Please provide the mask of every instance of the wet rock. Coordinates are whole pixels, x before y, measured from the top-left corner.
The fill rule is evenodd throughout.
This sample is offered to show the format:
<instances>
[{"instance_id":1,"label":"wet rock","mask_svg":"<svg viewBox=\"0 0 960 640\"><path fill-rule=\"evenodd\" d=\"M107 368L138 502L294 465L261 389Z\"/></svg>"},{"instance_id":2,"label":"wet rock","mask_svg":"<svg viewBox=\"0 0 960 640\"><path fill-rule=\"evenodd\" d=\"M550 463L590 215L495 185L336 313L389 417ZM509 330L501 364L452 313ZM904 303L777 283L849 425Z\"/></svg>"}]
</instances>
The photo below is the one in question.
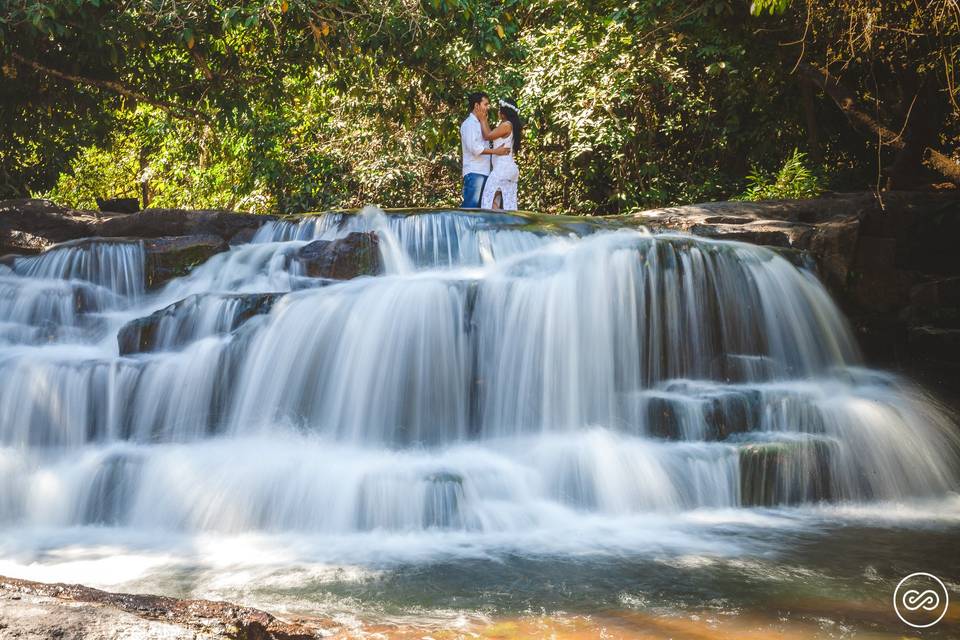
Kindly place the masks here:
<instances>
[{"instance_id":1,"label":"wet rock","mask_svg":"<svg viewBox=\"0 0 960 640\"><path fill-rule=\"evenodd\" d=\"M464 520L461 511L461 503L464 498L463 491L463 479L459 474L443 471L428 475L425 479L425 485L423 527L428 528L455 528L459 529L464 527Z\"/></svg>"},{"instance_id":2,"label":"wet rock","mask_svg":"<svg viewBox=\"0 0 960 640\"><path fill-rule=\"evenodd\" d=\"M742 390L719 394L709 398L704 414L707 430L707 438L714 440L724 440L734 435L744 433L756 429L760 421L761 401L761 393L756 390Z\"/></svg>"},{"instance_id":3,"label":"wet rock","mask_svg":"<svg viewBox=\"0 0 960 640\"><path fill-rule=\"evenodd\" d=\"M335 240L319 240L311 242L300 249L295 258L305 274L310 277L343 280L365 275L376 275L383 272L383 265L379 250L379 241L375 232L355 232Z\"/></svg>"},{"instance_id":4,"label":"wet rock","mask_svg":"<svg viewBox=\"0 0 960 640\"><path fill-rule=\"evenodd\" d=\"M750 431L756 428L760 421L761 397L760 391L745 389L726 392L686 390L687 396L678 394L650 395L645 401L645 418L648 436L669 440L724 440L734 435Z\"/></svg>"},{"instance_id":5,"label":"wet rock","mask_svg":"<svg viewBox=\"0 0 960 640\"><path fill-rule=\"evenodd\" d=\"M161 334L171 333L174 337L171 343L161 345L165 348L179 348L192 341L194 337L189 325L196 319L198 311L203 302L215 297L217 301L233 302L224 318L225 325L218 328L225 333L235 330L255 316L269 313L274 303L282 297L285 293L260 293L256 294L195 294L153 313L149 316L131 321L124 325L117 334L120 356L153 351L160 347L162 341Z\"/></svg>"},{"instance_id":6,"label":"wet rock","mask_svg":"<svg viewBox=\"0 0 960 640\"><path fill-rule=\"evenodd\" d=\"M184 276L194 267L204 262L217 253L228 249L228 245L221 237L213 235L198 235L194 236L163 237L144 240L144 247L146 254L146 285L148 289L156 289L172 279Z\"/></svg>"},{"instance_id":7,"label":"wet rock","mask_svg":"<svg viewBox=\"0 0 960 640\"><path fill-rule=\"evenodd\" d=\"M831 500L833 496L830 469L830 447L827 442L815 440L757 443L744 445L739 451L739 467L741 504L748 507L790 505Z\"/></svg>"},{"instance_id":8,"label":"wet rock","mask_svg":"<svg viewBox=\"0 0 960 640\"><path fill-rule=\"evenodd\" d=\"M94 477L81 510L81 514L84 524L112 525L121 525L136 493L139 482L139 474L143 461L141 456L135 454L115 453L108 456L101 462L100 467Z\"/></svg>"},{"instance_id":9,"label":"wet rock","mask_svg":"<svg viewBox=\"0 0 960 640\"><path fill-rule=\"evenodd\" d=\"M684 402L672 397L658 396L653 395L646 399L646 414L647 436L669 440L684 440L684 418L688 416L689 408Z\"/></svg>"},{"instance_id":10,"label":"wet rock","mask_svg":"<svg viewBox=\"0 0 960 640\"><path fill-rule=\"evenodd\" d=\"M768 380L772 378L776 372L776 362L769 357L756 355L742 354L725 354L715 359L711 364L712 378L730 383L738 383Z\"/></svg>"}]
</instances>

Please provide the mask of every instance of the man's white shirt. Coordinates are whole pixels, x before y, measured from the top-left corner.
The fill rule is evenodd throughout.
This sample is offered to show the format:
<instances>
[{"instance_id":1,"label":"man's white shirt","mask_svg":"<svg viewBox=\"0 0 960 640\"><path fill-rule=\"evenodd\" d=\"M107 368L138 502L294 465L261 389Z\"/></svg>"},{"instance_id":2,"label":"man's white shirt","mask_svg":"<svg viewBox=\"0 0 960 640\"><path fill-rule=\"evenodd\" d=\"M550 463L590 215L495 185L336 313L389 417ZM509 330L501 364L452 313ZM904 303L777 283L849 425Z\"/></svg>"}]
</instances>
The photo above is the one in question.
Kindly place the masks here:
<instances>
[{"instance_id":1,"label":"man's white shirt","mask_svg":"<svg viewBox=\"0 0 960 640\"><path fill-rule=\"evenodd\" d=\"M460 129L462 148L462 175L473 173L489 176L491 170L489 157L481 154L488 146L483 138L481 124L472 112L463 122Z\"/></svg>"}]
</instances>

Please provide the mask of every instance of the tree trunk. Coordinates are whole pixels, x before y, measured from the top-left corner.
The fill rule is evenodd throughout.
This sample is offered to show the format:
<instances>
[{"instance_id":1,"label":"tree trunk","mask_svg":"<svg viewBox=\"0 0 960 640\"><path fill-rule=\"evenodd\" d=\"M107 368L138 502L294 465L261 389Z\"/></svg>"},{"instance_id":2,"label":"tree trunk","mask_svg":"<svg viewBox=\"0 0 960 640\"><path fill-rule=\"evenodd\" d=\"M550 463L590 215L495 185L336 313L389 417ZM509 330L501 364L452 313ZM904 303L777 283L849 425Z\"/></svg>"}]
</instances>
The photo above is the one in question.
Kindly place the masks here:
<instances>
[{"instance_id":1,"label":"tree trunk","mask_svg":"<svg viewBox=\"0 0 960 640\"><path fill-rule=\"evenodd\" d=\"M908 148L904 137L885 127L859 105L853 92L844 86L826 70L818 68L806 63L801 63L797 69L802 76L827 94L847 116L854 127L874 139L881 146L886 146L898 151L903 151ZM941 153L924 145L923 152L923 164L955 184L960 185L960 164ZM924 117L921 113L914 117Z\"/></svg>"},{"instance_id":2,"label":"tree trunk","mask_svg":"<svg viewBox=\"0 0 960 640\"><path fill-rule=\"evenodd\" d=\"M801 79L799 83L800 87L802 104L805 118L810 158L818 165L822 163L823 157L820 141L819 131L816 119L814 99L811 83Z\"/></svg>"}]
</instances>

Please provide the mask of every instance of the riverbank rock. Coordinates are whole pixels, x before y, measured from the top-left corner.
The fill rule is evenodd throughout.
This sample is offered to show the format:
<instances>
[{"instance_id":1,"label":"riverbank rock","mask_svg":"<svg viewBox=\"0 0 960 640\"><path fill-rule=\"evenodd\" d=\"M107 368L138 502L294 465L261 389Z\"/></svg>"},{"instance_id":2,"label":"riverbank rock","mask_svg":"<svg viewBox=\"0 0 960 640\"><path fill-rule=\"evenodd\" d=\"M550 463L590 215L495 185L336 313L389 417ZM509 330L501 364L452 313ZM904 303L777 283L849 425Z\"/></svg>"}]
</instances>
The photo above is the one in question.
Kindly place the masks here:
<instances>
[{"instance_id":1,"label":"riverbank rock","mask_svg":"<svg viewBox=\"0 0 960 640\"><path fill-rule=\"evenodd\" d=\"M42 199L0 200L0 254L35 254L55 244L71 240L95 236L110 238L157 238L173 236L215 235L228 242L248 241L258 229L268 221L277 220L275 216L247 214L223 210L148 209L135 213L114 213L70 209Z\"/></svg>"},{"instance_id":2,"label":"riverbank rock","mask_svg":"<svg viewBox=\"0 0 960 640\"><path fill-rule=\"evenodd\" d=\"M249 237L250 229L254 231L269 221L278 219L274 216L240 213L224 210L147 209L138 213L102 219L92 226L95 234L104 237L122 237L155 238L170 236L214 235L228 242L242 232Z\"/></svg>"},{"instance_id":3,"label":"riverbank rock","mask_svg":"<svg viewBox=\"0 0 960 640\"><path fill-rule=\"evenodd\" d=\"M92 224L97 219L92 213L73 210L59 206L48 200L30 199L0 201L0 254L35 254L57 243L93 235Z\"/></svg>"},{"instance_id":4,"label":"riverbank rock","mask_svg":"<svg viewBox=\"0 0 960 640\"><path fill-rule=\"evenodd\" d=\"M118 343L120 356L155 351L161 344L165 348L179 348L194 340L191 324L195 322L201 306L209 302L220 306L222 325L218 329L224 333L235 330L252 317L269 313L275 302L285 295L284 293L256 293L252 294L225 294L213 296L206 294L195 294L161 309L146 317L136 319L124 325L118 333ZM160 336L168 333L172 336L168 341Z\"/></svg>"},{"instance_id":5,"label":"riverbank rock","mask_svg":"<svg viewBox=\"0 0 960 640\"><path fill-rule=\"evenodd\" d=\"M308 277L344 280L364 275L376 275L382 273L384 268L379 250L379 241L375 232L355 232L335 240L316 240L304 246L297 252L296 259Z\"/></svg>"},{"instance_id":6,"label":"riverbank rock","mask_svg":"<svg viewBox=\"0 0 960 640\"><path fill-rule=\"evenodd\" d=\"M741 241L793 252L793 263L800 259L796 252L806 252L814 256L822 278L832 287L842 287L850 272L855 254L861 221L868 209L874 205L871 194L848 194L843 196L803 200L748 202L715 202L643 211L625 217L633 222L658 231L675 230L713 239Z\"/></svg>"},{"instance_id":7,"label":"riverbank rock","mask_svg":"<svg viewBox=\"0 0 960 640\"><path fill-rule=\"evenodd\" d=\"M34 638L38 639L83 638L90 640L125 638L144 640L152 639L225 638L240 640L313 640L321 635L320 629L311 629L301 624L284 622L266 612L225 602L202 600L184 600L162 596L113 593L78 585L42 583L0 576L0 638Z\"/></svg>"},{"instance_id":8,"label":"riverbank rock","mask_svg":"<svg viewBox=\"0 0 960 640\"><path fill-rule=\"evenodd\" d=\"M195 235L191 236L161 237L144 240L144 248L146 255L145 276L147 289L155 289L175 278L184 276L194 267L203 263L215 254L227 250L230 246L218 235Z\"/></svg>"}]
</instances>

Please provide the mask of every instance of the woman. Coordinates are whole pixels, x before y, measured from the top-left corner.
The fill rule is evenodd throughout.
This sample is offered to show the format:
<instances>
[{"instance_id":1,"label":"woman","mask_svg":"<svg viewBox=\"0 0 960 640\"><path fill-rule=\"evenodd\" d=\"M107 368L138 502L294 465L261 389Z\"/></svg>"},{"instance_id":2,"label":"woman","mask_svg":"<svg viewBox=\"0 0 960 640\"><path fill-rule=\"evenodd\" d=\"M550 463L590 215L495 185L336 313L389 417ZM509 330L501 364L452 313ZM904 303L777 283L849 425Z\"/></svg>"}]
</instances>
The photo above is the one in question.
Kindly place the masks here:
<instances>
[{"instance_id":1,"label":"woman","mask_svg":"<svg viewBox=\"0 0 960 640\"><path fill-rule=\"evenodd\" d=\"M497 152L492 158L493 162L491 172L484 186L480 207L486 209L517 210L517 186L519 171L515 158L521 147L522 125L519 116L519 112L514 101L501 99L499 103L500 122L492 131L484 120L480 120L484 139L493 141L493 150Z\"/></svg>"}]
</instances>

